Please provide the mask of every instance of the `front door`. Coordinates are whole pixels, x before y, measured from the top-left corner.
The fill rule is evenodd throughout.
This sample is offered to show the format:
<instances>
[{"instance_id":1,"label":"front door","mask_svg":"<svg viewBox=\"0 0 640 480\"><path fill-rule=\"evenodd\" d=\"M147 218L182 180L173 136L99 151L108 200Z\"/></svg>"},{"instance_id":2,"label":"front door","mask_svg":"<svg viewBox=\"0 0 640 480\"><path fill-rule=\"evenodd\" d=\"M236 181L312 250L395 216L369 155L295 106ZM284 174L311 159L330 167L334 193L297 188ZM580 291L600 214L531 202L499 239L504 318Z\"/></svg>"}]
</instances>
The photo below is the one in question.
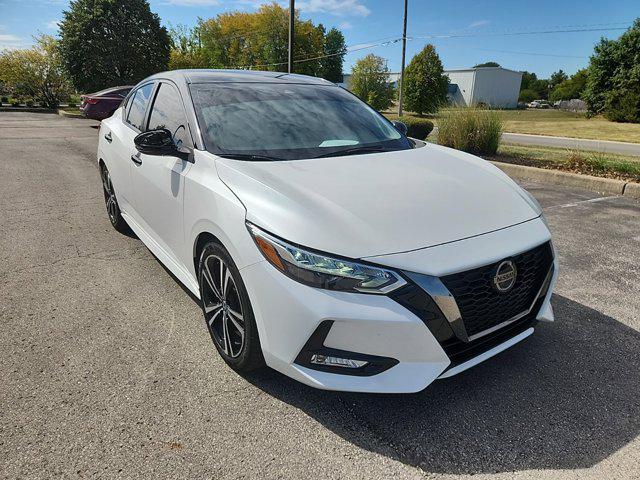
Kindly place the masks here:
<instances>
[{"instance_id":1,"label":"front door","mask_svg":"<svg viewBox=\"0 0 640 480\"><path fill-rule=\"evenodd\" d=\"M134 208L141 220L142 226L153 239L175 262L183 242L183 215L184 179L192 164L177 157L171 156L141 154L137 152L131 168ZM176 145L189 148L193 147L188 128L188 124L181 97L176 87L168 82L162 82L157 89L150 113L147 131L163 128L168 129L172 132Z\"/></svg>"},{"instance_id":2,"label":"front door","mask_svg":"<svg viewBox=\"0 0 640 480\"><path fill-rule=\"evenodd\" d=\"M108 162L109 170L119 204L123 213L136 217L132 207L133 199L133 189L131 183L131 156L136 153L133 139L143 128L146 112L154 87L154 83L148 83L137 88L123 110L121 119L110 119L106 122L111 129L105 133L105 138L111 145L109 150L115 158Z\"/></svg>"}]
</instances>

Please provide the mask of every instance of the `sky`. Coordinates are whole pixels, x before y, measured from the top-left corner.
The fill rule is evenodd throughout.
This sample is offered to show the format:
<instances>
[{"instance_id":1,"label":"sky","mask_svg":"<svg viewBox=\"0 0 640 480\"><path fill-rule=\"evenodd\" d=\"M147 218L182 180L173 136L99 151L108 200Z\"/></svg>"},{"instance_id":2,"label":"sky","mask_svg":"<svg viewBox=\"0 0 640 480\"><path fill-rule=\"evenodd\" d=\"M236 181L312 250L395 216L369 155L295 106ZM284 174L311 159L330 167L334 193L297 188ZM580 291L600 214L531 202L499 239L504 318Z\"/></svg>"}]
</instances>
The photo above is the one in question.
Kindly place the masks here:
<instances>
[{"instance_id":1,"label":"sky","mask_svg":"<svg viewBox=\"0 0 640 480\"><path fill-rule=\"evenodd\" d=\"M487 0L483 1L461 0L409 0L407 38L407 62L428 43L434 43L446 69L466 68L485 61L495 61L506 68L531 71L543 79L559 68L570 74L586 66L594 45L601 37L616 38L640 15L640 0ZM401 43L396 40L402 37L403 0L296 0L296 7L302 18L342 29L351 52L345 57L345 72L349 72L356 61L370 52L386 58L390 71L399 71L401 60ZM69 4L69 0L0 0L0 48L18 48L30 45L37 33L57 34L57 24ZM210 18L222 12L235 10L254 11L265 0L150 0L151 8L159 16L166 27L182 24L191 27L199 17ZM277 0L285 6L289 0Z\"/></svg>"}]
</instances>

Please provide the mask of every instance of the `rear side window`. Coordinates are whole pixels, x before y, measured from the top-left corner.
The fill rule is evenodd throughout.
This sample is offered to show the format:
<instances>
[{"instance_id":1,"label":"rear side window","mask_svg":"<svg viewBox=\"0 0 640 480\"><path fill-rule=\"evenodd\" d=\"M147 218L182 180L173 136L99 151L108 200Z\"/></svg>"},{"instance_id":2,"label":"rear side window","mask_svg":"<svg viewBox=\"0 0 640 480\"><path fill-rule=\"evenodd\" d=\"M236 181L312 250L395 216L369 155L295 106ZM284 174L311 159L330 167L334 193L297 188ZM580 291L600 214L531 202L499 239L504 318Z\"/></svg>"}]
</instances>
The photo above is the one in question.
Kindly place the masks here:
<instances>
[{"instance_id":1,"label":"rear side window","mask_svg":"<svg viewBox=\"0 0 640 480\"><path fill-rule=\"evenodd\" d=\"M149 121L149 130L162 129L168 129L171 133L177 146L193 147L187 127L187 120L181 97L177 89L172 84L166 83L161 83L152 108Z\"/></svg>"},{"instance_id":2,"label":"rear side window","mask_svg":"<svg viewBox=\"0 0 640 480\"><path fill-rule=\"evenodd\" d=\"M139 130L143 130L143 124L146 110L153 88L153 84L147 84L137 89L130 102L131 106L128 113L126 121L135 128Z\"/></svg>"}]
</instances>

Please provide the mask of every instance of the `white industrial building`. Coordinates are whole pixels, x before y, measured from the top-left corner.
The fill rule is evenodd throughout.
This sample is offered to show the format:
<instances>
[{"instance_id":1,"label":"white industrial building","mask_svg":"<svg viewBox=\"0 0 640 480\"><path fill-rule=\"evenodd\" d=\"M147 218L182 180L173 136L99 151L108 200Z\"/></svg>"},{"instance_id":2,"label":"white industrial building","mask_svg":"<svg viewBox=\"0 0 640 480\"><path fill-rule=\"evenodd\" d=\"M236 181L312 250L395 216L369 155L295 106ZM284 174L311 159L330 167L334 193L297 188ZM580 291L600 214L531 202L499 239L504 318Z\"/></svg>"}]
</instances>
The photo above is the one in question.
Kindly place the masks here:
<instances>
[{"instance_id":1,"label":"white industrial building","mask_svg":"<svg viewBox=\"0 0 640 480\"><path fill-rule=\"evenodd\" d=\"M518 100L522 76L522 72L518 72L500 67L479 67L474 68L445 71L449 78L449 87L448 96L450 101L455 104L465 106L473 106L481 104L497 108L516 108Z\"/></svg>"},{"instance_id":2,"label":"white industrial building","mask_svg":"<svg viewBox=\"0 0 640 480\"><path fill-rule=\"evenodd\" d=\"M449 76L449 84L448 97L451 103L463 106L474 106L480 104L496 108L516 108L519 95L522 73L500 67L479 67L466 69L447 70L443 73ZM396 86L399 80L400 73L388 73L388 81ZM343 74L343 80L339 85L345 88L349 88L349 80L352 74Z\"/></svg>"}]
</instances>

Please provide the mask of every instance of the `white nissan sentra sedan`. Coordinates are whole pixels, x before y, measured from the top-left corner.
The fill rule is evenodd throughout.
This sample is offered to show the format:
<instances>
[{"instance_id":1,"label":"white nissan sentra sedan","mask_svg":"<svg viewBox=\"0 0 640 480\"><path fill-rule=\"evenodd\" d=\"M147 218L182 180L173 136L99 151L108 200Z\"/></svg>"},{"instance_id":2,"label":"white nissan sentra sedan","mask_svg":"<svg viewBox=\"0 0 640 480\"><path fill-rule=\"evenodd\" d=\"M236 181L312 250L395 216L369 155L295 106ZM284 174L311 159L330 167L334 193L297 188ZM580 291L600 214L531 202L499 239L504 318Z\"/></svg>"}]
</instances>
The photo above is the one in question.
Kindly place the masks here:
<instances>
[{"instance_id":1,"label":"white nissan sentra sedan","mask_svg":"<svg viewBox=\"0 0 640 480\"><path fill-rule=\"evenodd\" d=\"M205 322L217 351L231 368L243 372L266 365L315 388L365 392L419 392L436 379L451 377L531 336L538 321L553 321L550 297L558 271L549 230L537 201L490 163L466 153L408 138L404 124L393 124L344 89L318 78L274 72L188 70L159 73L137 84L111 118L101 122L98 154L108 215L116 230L132 229L158 259L201 301Z\"/></svg>"}]
</instances>

